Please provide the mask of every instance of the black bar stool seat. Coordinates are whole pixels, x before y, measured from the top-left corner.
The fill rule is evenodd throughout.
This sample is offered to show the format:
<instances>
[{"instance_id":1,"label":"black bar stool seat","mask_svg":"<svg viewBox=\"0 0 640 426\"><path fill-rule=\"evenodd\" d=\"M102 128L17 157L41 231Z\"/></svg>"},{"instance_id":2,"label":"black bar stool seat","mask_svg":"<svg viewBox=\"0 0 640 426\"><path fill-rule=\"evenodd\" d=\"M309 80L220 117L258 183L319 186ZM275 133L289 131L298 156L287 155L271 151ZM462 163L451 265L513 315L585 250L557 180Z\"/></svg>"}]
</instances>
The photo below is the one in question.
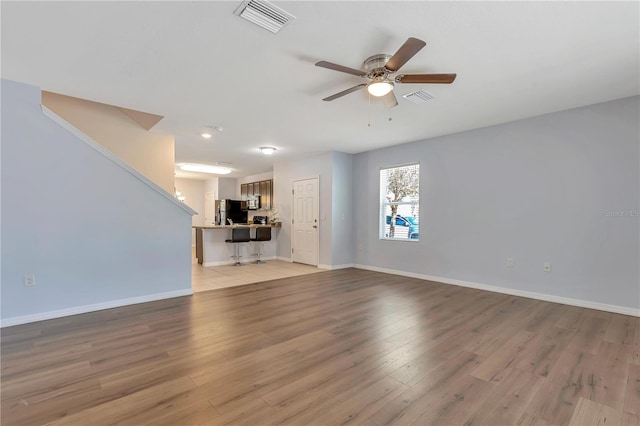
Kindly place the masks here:
<instances>
[{"instance_id":1,"label":"black bar stool seat","mask_svg":"<svg viewBox=\"0 0 640 426\"><path fill-rule=\"evenodd\" d=\"M243 243L250 242L250 228L246 227L238 227L236 228L232 228L231 233L231 239L226 239L225 242L234 244L234 256L230 256L235 259L234 266L240 266L244 265L240 261L240 256L239 252L240 244Z\"/></svg>"},{"instance_id":2,"label":"black bar stool seat","mask_svg":"<svg viewBox=\"0 0 640 426\"><path fill-rule=\"evenodd\" d=\"M256 264L260 264L267 263L261 260L263 242L271 240L271 227L257 227L256 230L256 237L250 240L258 243L258 250L256 253L257 259Z\"/></svg>"}]
</instances>

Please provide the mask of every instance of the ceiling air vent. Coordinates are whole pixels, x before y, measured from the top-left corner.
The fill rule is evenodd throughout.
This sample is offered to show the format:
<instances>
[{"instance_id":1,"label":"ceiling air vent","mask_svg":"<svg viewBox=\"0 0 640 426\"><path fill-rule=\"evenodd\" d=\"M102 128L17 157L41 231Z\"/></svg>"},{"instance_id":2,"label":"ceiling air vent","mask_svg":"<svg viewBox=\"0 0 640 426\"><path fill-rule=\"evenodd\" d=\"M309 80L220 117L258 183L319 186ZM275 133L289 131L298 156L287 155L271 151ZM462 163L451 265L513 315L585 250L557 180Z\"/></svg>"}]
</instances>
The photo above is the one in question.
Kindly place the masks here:
<instances>
[{"instance_id":1,"label":"ceiling air vent","mask_svg":"<svg viewBox=\"0 0 640 426\"><path fill-rule=\"evenodd\" d=\"M268 2L264 0L249 0L243 2L233 13L273 33L277 33L296 17Z\"/></svg>"},{"instance_id":2,"label":"ceiling air vent","mask_svg":"<svg viewBox=\"0 0 640 426\"><path fill-rule=\"evenodd\" d=\"M416 104L419 104L424 103L434 98L432 95L423 90L420 90L402 95L404 98Z\"/></svg>"}]
</instances>

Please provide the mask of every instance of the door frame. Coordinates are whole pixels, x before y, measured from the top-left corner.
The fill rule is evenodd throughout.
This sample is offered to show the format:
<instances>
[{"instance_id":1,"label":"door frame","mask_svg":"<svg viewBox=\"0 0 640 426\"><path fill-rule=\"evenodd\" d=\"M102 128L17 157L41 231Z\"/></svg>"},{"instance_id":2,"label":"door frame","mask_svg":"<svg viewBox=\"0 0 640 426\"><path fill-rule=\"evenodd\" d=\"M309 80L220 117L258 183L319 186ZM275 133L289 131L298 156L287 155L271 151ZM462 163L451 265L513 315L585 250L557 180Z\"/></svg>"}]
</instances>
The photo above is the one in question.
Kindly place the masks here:
<instances>
[{"instance_id":1,"label":"door frame","mask_svg":"<svg viewBox=\"0 0 640 426\"><path fill-rule=\"evenodd\" d=\"M291 232L290 248L293 250L294 246L294 240L295 234L293 228L293 221L295 217L295 205L294 188L295 182L314 179L317 181L317 202L316 202L318 222L318 226L316 234L316 251L317 255L316 264L316 268L320 263L320 229L321 231L320 224L320 176L318 175L309 177L292 179L290 186L292 191L291 194ZM294 263L293 251L289 252L291 261L289 262Z\"/></svg>"}]
</instances>

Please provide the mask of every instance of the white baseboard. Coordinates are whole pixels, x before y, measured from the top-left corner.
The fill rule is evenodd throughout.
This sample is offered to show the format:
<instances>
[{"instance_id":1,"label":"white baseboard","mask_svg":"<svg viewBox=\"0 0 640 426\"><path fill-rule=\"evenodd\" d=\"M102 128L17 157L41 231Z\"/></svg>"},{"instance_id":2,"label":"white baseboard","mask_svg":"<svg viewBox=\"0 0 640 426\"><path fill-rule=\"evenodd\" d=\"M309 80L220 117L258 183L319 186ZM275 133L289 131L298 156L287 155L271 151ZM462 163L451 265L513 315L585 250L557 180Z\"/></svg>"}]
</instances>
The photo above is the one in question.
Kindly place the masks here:
<instances>
[{"instance_id":1,"label":"white baseboard","mask_svg":"<svg viewBox=\"0 0 640 426\"><path fill-rule=\"evenodd\" d=\"M226 260L226 261L204 262L202 266L207 267L214 266L218 266L231 265L235 263L235 260ZM262 256L261 259L265 261L271 260L275 260L277 258L274 256ZM248 260L241 260L241 263L245 264L246 263L251 263L255 262L256 259L252 259Z\"/></svg>"},{"instance_id":2,"label":"white baseboard","mask_svg":"<svg viewBox=\"0 0 640 426\"><path fill-rule=\"evenodd\" d=\"M353 266L362 269L421 279L431 281L500 293L562 304L604 311L609 312L633 316L640 317L640 309L633 308L596 302L553 295L513 289L478 283L448 278L415 273L385 268L357 264Z\"/></svg>"},{"instance_id":3,"label":"white baseboard","mask_svg":"<svg viewBox=\"0 0 640 426\"><path fill-rule=\"evenodd\" d=\"M1 319L0 328L29 323L68 316L108 309L124 306L149 302L165 299L186 296L190 296L194 293L191 288L187 289L173 291L123 299L115 300L96 304L86 305L54 311L50 311L36 314Z\"/></svg>"},{"instance_id":4,"label":"white baseboard","mask_svg":"<svg viewBox=\"0 0 640 426\"><path fill-rule=\"evenodd\" d=\"M276 259L279 260L287 262L292 263L292 259L291 257L277 256Z\"/></svg>"},{"instance_id":5,"label":"white baseboard","mask_svg":"<svg viewBox=\"0 0 640 426\"><path fill-rule=\"evenodd\" d=\"M319 264L318 267L319 269L334 270L349 268L355 267L355 265L353 264L330 265L323 264Z\"/></svg>"}]
</instances>

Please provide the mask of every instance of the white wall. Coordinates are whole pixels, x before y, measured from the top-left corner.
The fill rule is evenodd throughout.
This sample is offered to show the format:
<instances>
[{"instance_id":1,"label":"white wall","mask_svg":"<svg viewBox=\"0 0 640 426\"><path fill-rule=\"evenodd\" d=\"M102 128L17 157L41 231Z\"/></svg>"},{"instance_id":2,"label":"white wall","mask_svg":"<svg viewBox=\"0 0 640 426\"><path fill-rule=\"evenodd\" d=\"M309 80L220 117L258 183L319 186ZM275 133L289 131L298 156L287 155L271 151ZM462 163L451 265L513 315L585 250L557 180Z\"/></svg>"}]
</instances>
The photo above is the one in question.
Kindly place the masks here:
<instances>
[{"instance_id":1,"label":"white wall","mask_svg":"<svg viewBox=\"0 0 640 426\"><path fill-rule=\"evenodd\" d=\"M218 195L218 177L214 177L208 179L204 181L204 192L207 193L212 192L214 195L214 199L221 199Z\"/></svg>"},{"instance_id":2,"label":"white wall","mask_svg":"<svg viewBox=\"0 0 640 426\"><path fill-rule=\"evenodd\" d=\"M235 178L228 178L218 177L218 189L219 199L229 199L240 200L240 194L239 187Z\"/></svg>"},{"instance_id":3,"label":"white wall","mask_svg":"<svg viewBox=\"0 0 640 426\"><path fill-rule=\"evenodd\" d=\"M39 88L2 79L2 107L1 210L2 224L1 247L1 316L3 325L29 321L103 307L191 293L190 214L42 114ZM28 288L23 286L23 276L28 273L35 274L36 286Z\"/></svg>"},{"instance_id":4,"label":"white wall","mask_svg":"<svg viewBox=\"0 0 640 426\"><path fill-rule=\"evenodd\" d=\"M174 181L174 160L175 156L174 139L173 135L164 135L150 132L114 106L42 91L42 104L46 106L75 127L108 149L120 158L170 193L173 193Z\"/></svg>"},{"instance_id":5,"label":"white wall","mask_svg":"<svg viewBox=\"0 0 640 426\"><path fill-rule=\"evenodd\" d=\"M205 198L205 181L196 179L176 178L175 181L175 187L185 198L185 203L199 214L192 216L192 226L205 226L205 216L204 212ZM192 228L192 244L195 244L195 230Z\"/></svg>"},{"instance_id":6,"label":"white wall","mask_svg":"<svg viewBox=\"0 0 640 426\"><path fill-rule=\"evenodd\" d=\"M524 291L636 309L640 308L639 235L640 164L639 96L437 138L358 154L354 158L355 203L358 207L356 261L360 265L496 286L511 290ZM416 243L378 240L379 167L420 161L421 171L420 241ZM543 272L543 262L552 262L552 272ZM508 256L514 259L514 267L505 267Z\"/></svg>"}]
</instances>

